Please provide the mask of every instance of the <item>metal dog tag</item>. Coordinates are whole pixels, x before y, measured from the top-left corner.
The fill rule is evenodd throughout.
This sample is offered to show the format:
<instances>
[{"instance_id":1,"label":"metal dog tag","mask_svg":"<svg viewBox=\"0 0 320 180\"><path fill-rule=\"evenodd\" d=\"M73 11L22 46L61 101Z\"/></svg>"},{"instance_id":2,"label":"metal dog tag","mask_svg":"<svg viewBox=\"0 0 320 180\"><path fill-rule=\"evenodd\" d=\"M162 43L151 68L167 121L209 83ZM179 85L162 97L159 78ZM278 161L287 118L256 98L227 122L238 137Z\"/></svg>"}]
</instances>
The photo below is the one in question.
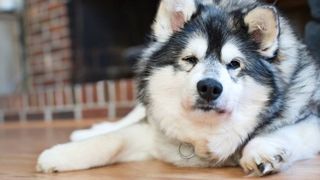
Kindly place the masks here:
<instances>
[{"instance_id":1,"label":"metal dog tag","mask_svg":"<svg viewBox=\"0 0 320 180\"><path fill-rule=\"evenodd\" d=\"M186 159L190 159L194 157L195 155L195 149L193 145L188 143L181 143L179 146L179 153L181 157L181 158Z\"/></svg>"}]
</instances>

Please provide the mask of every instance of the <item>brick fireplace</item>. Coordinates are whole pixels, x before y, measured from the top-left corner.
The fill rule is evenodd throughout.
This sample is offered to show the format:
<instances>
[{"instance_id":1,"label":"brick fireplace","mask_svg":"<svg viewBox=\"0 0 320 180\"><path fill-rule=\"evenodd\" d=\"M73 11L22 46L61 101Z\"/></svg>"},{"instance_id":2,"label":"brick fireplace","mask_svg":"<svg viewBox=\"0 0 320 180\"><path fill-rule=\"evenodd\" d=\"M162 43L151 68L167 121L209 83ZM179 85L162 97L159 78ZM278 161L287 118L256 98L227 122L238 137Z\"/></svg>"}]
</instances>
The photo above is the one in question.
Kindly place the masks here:
<instances>
[{"instance_id":1,"label":"brick fireplace","mask_svg":"<svg viewBox=\"0 0 320 180\"><path fill-rule=\"evenodd\" d=\"M126 0L121 1L115 0L102 1L96 0L27 0L25 6L25 21L24 25L26 43L27 85L27 91L17 93L7 96L0 97L0 121L29 121L40 120L53 121L51 120L101 118L113 120L126 114L133 106L135 102L135 89L133 79L133 67L141 51L157 8L157 1L150 1L146 0L137 2Z\"/></svg>"}]
</instances>

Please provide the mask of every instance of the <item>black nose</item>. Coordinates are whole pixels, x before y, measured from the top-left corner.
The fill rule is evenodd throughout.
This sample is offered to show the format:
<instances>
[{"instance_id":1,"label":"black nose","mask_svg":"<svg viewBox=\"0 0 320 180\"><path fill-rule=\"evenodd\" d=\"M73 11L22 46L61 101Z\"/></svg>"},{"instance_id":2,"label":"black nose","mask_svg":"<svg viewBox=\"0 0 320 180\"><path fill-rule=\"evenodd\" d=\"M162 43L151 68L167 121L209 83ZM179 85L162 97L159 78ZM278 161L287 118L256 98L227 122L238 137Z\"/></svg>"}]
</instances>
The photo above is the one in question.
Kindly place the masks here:
<instances>
[{"instance_id":1,"label":"black nose","mask_svg":"<svg viewBox=\"0 0 320 180\"><path fill-rule=\"evenodd\" d=\"M223 86L217 81L213 79L208 79L210 78L202 80L197 83L197 89L200 96L204 99L208 101L216 100L221 94L223 90Z\"/></svg>"}]
</instances>

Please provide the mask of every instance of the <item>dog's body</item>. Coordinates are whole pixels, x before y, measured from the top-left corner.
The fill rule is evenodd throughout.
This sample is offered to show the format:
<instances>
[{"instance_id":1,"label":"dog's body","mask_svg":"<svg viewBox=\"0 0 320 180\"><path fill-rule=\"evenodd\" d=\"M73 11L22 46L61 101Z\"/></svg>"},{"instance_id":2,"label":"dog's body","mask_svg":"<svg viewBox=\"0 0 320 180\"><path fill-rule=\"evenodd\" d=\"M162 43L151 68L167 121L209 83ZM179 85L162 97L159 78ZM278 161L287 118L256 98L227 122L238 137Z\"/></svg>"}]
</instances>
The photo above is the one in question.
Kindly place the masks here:
<instances>
[{"instance_id":1,"label":"dog's body","mask_svg":"<svg viewBox=\"0 0 320 180\"><path fill-rule=\"evenodd\" d=\"M158 159L181 166L200 167L209 167L241 165L244 170L259 175L264 175L281 170L295 161L312 157L320 151L320 92L317 88L320 84L319 64L310 57L306 49L294 35L286 20L280 16L274 7L259 3L254 0L246 1L235 0L205 1L183 0L162 0L153 28L154 40L146 50L139 65L138 76L139 99L141 103L126 119L113 126L105 124L87 131L74 132L72 138L76 140L108 132L103 127L112 127L109 133L89 139L56 146L42 153L38 161L38 170L44 172L77 170L111 164L116 162L139 161L150 159Z\"/></svg>"}]
</instances>

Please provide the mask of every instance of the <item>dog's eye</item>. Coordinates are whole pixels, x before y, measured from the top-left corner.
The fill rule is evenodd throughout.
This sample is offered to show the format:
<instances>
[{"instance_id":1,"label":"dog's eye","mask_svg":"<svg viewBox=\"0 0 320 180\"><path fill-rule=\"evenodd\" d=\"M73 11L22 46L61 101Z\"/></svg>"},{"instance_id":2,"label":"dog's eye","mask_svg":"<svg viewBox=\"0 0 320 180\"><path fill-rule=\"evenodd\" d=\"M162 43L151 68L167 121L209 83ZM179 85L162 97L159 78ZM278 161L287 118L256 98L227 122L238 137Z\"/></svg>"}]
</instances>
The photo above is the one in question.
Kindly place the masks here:
<instances>
[{"instance_id":1,"label":"dog's eye","mask_svg":"<svg viewBox=\"0 0 320 180\"><path fill-rule=\"evenodd\" d=\"M192 64L197 64L198 60L198 58L194 56L188 56L183 58L182 59L182 60L188 62Z\"/></svg>"},{"instance_id":2,"label":"dog's eye","mask_svg":"<svg viewBox=\"0 0 320 180\"><path fill-rule=\"evenodd\" d=\"M233 70L235 70L241 67L241 62L240 58L234 58L228 65L227 63L227 68Z\"/></svg>"}]
</instances>

